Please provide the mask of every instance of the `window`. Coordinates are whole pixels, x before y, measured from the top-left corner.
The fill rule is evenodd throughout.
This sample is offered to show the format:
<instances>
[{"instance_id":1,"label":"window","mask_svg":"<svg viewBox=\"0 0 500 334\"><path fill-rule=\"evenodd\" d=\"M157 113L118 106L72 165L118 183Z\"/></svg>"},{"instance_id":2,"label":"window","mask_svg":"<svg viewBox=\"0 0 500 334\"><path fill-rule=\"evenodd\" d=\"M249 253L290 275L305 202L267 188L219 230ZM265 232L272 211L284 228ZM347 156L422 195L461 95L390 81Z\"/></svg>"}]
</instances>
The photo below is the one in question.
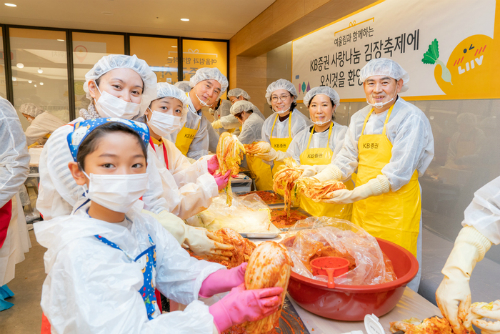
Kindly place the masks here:
<instances>
[{"instance_id":1,"label":"window","mask_svg":"<svg viewBox=\"0 0 500 334\"><path fill-rule=\"evenodd\" d=\"M72 32L72 41L74 76L75 106L76 115L78 118L79 109L86 108L90 102L86 97L83 87L85 80L85 74L104 56L111 54L124 54L124 35L120 35Z\"/></svg>"},{"instance_id":2,"label":"window","mask_svg":"<svg viewBox=\"0 0 500 334\"><path fill-rule=\"evenodd\" d=\"M227 42L206 41L183 39L183 80L189 80L196 72L200 68L206 67L217 68L227 77Z\"/></svg>"},{"instance_id":3,"label":"window","mask_svg":"<svg viewBox=\"0 0 500 334\"><path fill-rule=\"evenodd\" d=\"M68 82L67 72L66 33L63 31L9 28L10 45L12 56L12 79L15 110L20 110L21 105L25 103L33 103L44 110L51 112L65 122L69 121ZM28 125L24 117L20 117L24 127Z\"/></svg>"},{"instance_id":4,"label":"window","mask_svg":"<svg viewBox=\"0 0 500 334\"><path fill-rule=\"evenodd\" d=\"M3 42L3 38L2 31L0 28L0 79L0 97L7 98L6 87L6 81L4 61Z\"/></svg>"},{"instance_id":5,"label":"window","mask_svg":"<svg viewBox=\"0 0 500 334\"><path fill-rule=\"evenodd\" d=\"M139 59L144 59L153 70L156 73L158 82L167 82L173 84L178 81L178 62L177 39L154 37L132 36L130 38L130 55L136 55Z\"/></svg>"}]
</instances>

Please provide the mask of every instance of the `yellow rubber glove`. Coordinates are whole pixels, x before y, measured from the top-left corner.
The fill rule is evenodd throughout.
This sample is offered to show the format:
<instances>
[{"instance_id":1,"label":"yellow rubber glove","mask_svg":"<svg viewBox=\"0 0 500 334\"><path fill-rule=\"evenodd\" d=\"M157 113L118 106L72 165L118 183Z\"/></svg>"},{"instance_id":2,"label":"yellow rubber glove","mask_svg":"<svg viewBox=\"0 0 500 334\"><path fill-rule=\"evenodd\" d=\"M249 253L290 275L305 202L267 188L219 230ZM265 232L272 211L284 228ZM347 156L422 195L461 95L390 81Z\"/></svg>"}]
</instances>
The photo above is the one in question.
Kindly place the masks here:
<instances>
[{"instance_id":1,"label":"yellow rubber glove","mask_svg":"<svg viewBox=\"0 0 500 334\"><path fill-rule=\"evenodd\" d=\"M258 153L254 155L256 157L266 161L281 161L290 156L285 152L281 151L277 151L272 148L270 148L269 152L265 153Z\"/></svg>"},{"instance_id":2,"label":"yellow rubber glove","mask_svg":"<svg viewBox=\"0 0 500 334\"><path fill-rule=\"evenodd\" d=\"M220 239L210 232L203 228L196 228L185 224L183 220L167 211L163 211L158 214L155 214L146 210L142 210L142 213L145 213L155 218L167 231L171 233L174 237L183 247L188 248L196 255L201 256L218 256L227 261L232 255L233 246L220 243Z\"/></svg>"},{"instance_id":3,"label":"yellow rubber glove","mask_svg":"<svg viewBox=\"0 0 500 334\"><path fill-rule=\"evenodd\" d=\"M357 201L365 199L371 196L377 196L390 191L390 185L389 181L385 175L379 175L375 178L370 180L365 184L355 188L351 191L346 189L338 190L331 193L331 199L324 200L321 202L341 204L346 204L353 203Z\"/></svg>"},{"instance_id":4,"label":"yellow rubber glove","mask_svg":"<svg viewBox=\"0 0 500 334\"><path fill-rule=\"evenodd\" d=\"M464 333L465 328L463 322L467 315L471 304L471 293L469 283L471 274L477 262L481 261L492 244L488 239L473 227L467 226L460 231L453 248L442 271L444 278L436 292L436 300L443 316L448 319L453 329L454 333Z\"/></svg>"},{"instance_id":5,"label":"yellow rubber glove","mask_svg":"<svg viewBox=\"0 0 500 334\"><path fill-rule=\"evenodd\" d=\"M315 174L314 178L322 182L324 181L333 180L341 180L342 178L342 173L339 168L336 165L330 164L329 165L316 175Z\"/></svg>"},{"instance_id":6,"label":"yellow rubber glove","mask_svg":"<svg viewBox=\"0 0 500 334\"><path fill-rule=\"evenodd\" d=\"M471 312L479 318L488 318L494 320L498 320L493 322L477 319L472 319L472 324L481 329L482 334L500 334L500 300L496 300L493 304L493 306L491 310L486 309L480 305L471 308Z\"/></svg>"},{"instance_id":7,"label":"yellow rubber glove","mask_svg":"<svg viewBox=\"0 0 500 334\"><path fill-rule=\"evenodd\" d=\"M215 129L219 129L223 128L222 122L220 120L216 120L218 121L215 121L211 124L214 130Z\"/></svg>"}]
</instances>

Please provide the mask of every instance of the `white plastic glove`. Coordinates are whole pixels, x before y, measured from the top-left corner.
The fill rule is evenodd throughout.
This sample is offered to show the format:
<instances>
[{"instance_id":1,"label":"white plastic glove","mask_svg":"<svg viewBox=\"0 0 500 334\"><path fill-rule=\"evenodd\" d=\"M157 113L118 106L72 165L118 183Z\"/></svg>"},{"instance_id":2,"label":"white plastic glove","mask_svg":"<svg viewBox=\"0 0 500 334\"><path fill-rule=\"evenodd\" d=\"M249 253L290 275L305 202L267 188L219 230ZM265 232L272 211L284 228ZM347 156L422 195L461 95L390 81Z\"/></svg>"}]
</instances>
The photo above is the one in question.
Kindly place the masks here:
<instances>
[{"instance_id":1,"label":"white plastic glove","mask_svg":"<svg viewBox=\"0 0 500 334\"><path fill-rule=\"evenodd\" d=\"M492 310L483 309L481 306L473 307L471 308L471 312L476 315L480 318L484 317L485 318L489 318L493 320L498 320L493 322L477 319L473 319L472 322L475 326L481 329L482 334L500 334L500 300L496 300L498 301L493 302L493 306Z\"/></svg>"},{"instance_id":2,"label":"white plastic glove","mask_svg":"<svg viewBox=\"0 0 500 334\"><path fill-rule=\"evenodd\" d=\"M314 176L321 172L329 166L327 165L312 165L314 166L308 165L301 165L300 168L303 169L303 174L298 178L300 179L305 178L309 178Z\"/></svg>"},{"instance_id":3,"label":"white plastic glove","mask_svg":"<svg viewBox=\"0 0 500 334\"><path fill-rule=\"evenodd\" d=\"M219 120L212 122L211 124L214 130L215 129L219 129L223 128L222 122Z\"/></svg>"},{"instance_id":4,"label":"white plastic glove","mask_svg":"<svg viewBox=\"0 0 500 334\"><path fill-rule=\"evenodd\" d=\"M337 181L342 179L342 173L339 168L336 165L332 164L328 164L325 169L324 167L318 174L314 176L314 178L322 182L332 180L337 180Z\"/></svg>"},{"instance_id":5,"label":"white plastic glove","mask_svg":"<svg viewBox=\"0 0 500 334\"><path fill-rule=\"evenodd\" d=\"M188 248L196 255L201 256L218 256L224 260L228 260L232 255L233 246L220 243L220 239L210 232L203 228L196 228L185 224L183 220L171 213L165 210L157 214L155 214L146 210L142 210L142 212L148 214L156 219L167 231L171 233L174 237L183 247Z\"/></svg>"},{"instance_id":6,"label":"white plastic glove","mask_svg":"<svg viewBox=\"0 0 500 334\"><path fill-rule=\"evenodd\" d=\"M353 191L345 189L334 191L331 196L331 199L322 200L322 202L331 203L342 204L346 204L353 203L357 201L365 199L371 196L377 196L389 192L390 188L390 184L388 178L384 175L379 175L375 178L370 180L365 184L355 188Z\"/></svg>"},{"instance_id":7,"label":"white plastic glove","mask_svg":"<svg viewBox=\"0 0 500 334\"><path fill-rule=\"evenodd\" d=\"M436 300L443 316L448 319L453 329L454 333L464 333L464 328L463 322L467 315L471 304L471 293L469 283L471 274L477 262L481 261L492 244L488 239L473 227L467 226L460 231L453 248L442 271L444 278L436 292Z\"/></svg>"},{"instance_id":8,"label":"white plastic glove","mask_svg":"<svg viewBox=\"0 0 500 334\"><path fill-rule=\"evenodd\" d=\"M286 152L280 151L276 151L275 149L271 148L270 148L269 152L265 153L258 153L254 155L254 156L263 160L270 161L281 161L290 156Z\"/></svg>"}]
</instances>

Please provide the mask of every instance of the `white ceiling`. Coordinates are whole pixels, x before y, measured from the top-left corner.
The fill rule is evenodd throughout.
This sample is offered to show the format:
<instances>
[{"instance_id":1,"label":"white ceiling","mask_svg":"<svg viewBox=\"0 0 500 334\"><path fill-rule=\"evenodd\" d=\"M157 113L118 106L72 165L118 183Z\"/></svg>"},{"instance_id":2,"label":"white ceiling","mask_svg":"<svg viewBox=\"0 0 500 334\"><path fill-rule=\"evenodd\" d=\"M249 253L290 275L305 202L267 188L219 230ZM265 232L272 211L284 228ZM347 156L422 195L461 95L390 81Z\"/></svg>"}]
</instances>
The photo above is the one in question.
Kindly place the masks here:
<instances>
[{"instance_id":1,"label":"white ceiling","mask_svg":"<svg viewBox=\"0 0 500 334\"><path fill-rule=\"evenodd\" d=\"M153 0L8 0L0 1L0 23L22 25L108 31L203 38L229 39L254 18L272 4L275 0ZM18 7L5 7L4 2L14 3ZM189 18L190 22L181 22L180 18Z\"/></svg>"}]
</instances>

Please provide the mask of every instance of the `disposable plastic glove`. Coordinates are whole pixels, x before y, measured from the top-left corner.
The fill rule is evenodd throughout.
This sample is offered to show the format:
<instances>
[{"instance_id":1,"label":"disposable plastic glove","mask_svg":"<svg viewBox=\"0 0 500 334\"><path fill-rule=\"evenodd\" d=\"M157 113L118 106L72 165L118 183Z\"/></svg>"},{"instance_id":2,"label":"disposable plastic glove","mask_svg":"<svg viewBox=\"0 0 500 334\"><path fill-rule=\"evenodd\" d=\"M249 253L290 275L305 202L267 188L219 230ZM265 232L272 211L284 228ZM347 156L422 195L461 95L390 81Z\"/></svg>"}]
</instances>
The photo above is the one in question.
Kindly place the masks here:
<instances>
[{"instance_id":1,"label":"disposable plastic glove","mask_svg":"<svg viewBox=\"0 0 500 334\"><path fill-rule=\"evenodd\" d=\"M454 333L463 333L465 329L463 323L463 319L465 319L471 304L471 293L469 283L471 274L477 262L481 261L492 244L488 239L473 227L467 226L460 231L453 248L442 271L444 278L436 292L436 298L437 304L443 316L448 319L453 329Z\"/></svg>"},{"instance_id":2,"label":"disposable plastic glove","mask_svg":"<svg viewBox=\"0 0 500 334\"><path fill-rule=\"evenodd\" d=\"M276 149L270 148L269 152L263 153L258 153L254 155L256 157L266 161L281 161L290 156L286 152L280 151L279 151L274 150Z\"/></svg>"},{"instance_id":3,"label":"disposable plastic glove","mask_svg":"<svg viewBox=\"0 0 500 334\"><path fill-rule=\"evenodd\" d=\"M243 283L240 286L233 288L229 294L216 303L209 307L209 312L214 318L214 322L220 333L235 325L243 323L247 321L256 321L264 318L272 314L277 311L281 303L281 293L283 293L283 288L279 287L251 290L246 290Z\"/></svg>"},{"instance_id":4,"label":"disposable plastic glove","mask_svg":"<svg viewBox=\"0 0 500 334\"><path fill-rule=\"evenodd\" d=\"M213 175L217 184L218 188L219 191L223 190L226 186L229 180L230 175L231 171L229 170L228 170L225 175L217 174L215 174Z\"/></svg>"},{"instance_id":5,"label":"disposable plastic glove","mask_svg":"<svg viewBox=\"0 0 500 334\"><path fill-rule=\"evenodd\" d=\"M300 165L301 169L303 169L303 174L298 178L300 179L305 178L309 178L314 176L321 172L329 166L327 165L313 165L315 166L307 165Z\"/></svg>"},{"instance_id":6,"label":"disposable plastic glove","mask_svg":"<svg viewBox=\"0 0 500 334\"><path fill-rule=\"evenodd\" d=\"M313 177L321 182L325 181L332 180L341 180L342 178L342 173L339 168L335 165L331 164L329 164L320 172Z\"/></svg>"},{"instance_id":7,"label":"disposable plastic glove","mask_svg":"<svg viewBox=\"0 0 500 334\"><path fill-rule=\"evenodd\" d=\"M365 184L350 190L345 189L334 191L333 192L330 199L324 200L322 201L328 203L346 204L355 202L361 200L365 199L371 196L377 196L390 191L390 185L389 181L385 175L379 175L375 178L370 180Z\"/></svg>"},{"instance_id":8,"label":"disposable plastic glove","mask_svg":"<svg viewBox=\"0 0 500 334\"><path fill-rule=\"evenodd\" d=\"M215 272L210 275L203 281L199 294L200 297L207 298L211 297L216 294L229 291L233 288L238 286L244 283L244 278L246 269L248 264L245 262L239 266L228 270L219 270Z\"/></svg>"},{"instance_id":9,"label":"disposable plastic glove","mask_svg":"<svg viewBox=\"0 0 500 334\"><path fill-rule=\"evenodd\" d=\"M219 163L218 159L216 155L214 155L209 159L207 161L207 166L208 172L212 175L214 174L217 169L219 169Z\"/></svg>"},{"instance_id":10,"label":"disposable plastic glove","mask_svg":"<svg viewBox=\"0 0 500 334\"><path fill-rule=\"evenodd\" d=\"M212 124L211 124L214 130L215 129L219 129L223 128L223 126L221 120L217 120L217 121L212 122Z\"/></svg>"},{"instance_id":11,"label":"disposable plastic glove","mask_svg":"<svg viewBox=\"0 0 500 334\"><path fill-rule=\"evenodd\" d=\"M480 317L489 318L493 320L498 320L493 322L477 319L473 319L472 322L475 326L481 329L482 334L500 334L500 300L498 300L493 303L493 310L482 309L480 306L471 308L471 312Z\"/></svg>"},{"instance_id":12,"label":"disposable plastic glove","mask_svg":"<svg viewBox=\"0 0 500 334\"><path fill-rule=\"evenodd\" d=\"M233 246L221 243L222 240L210 232L205 229L192 227L185 224L183 220L167 211L163 211L158 214L155 214L146 210L142 210L142 213L148 214L156 219L167 231L171 233L174 237L183 247L188 248L196 255L201 256L216 256L223 260L229 260L232 255Z\"/></svg>"}]
</instances>

